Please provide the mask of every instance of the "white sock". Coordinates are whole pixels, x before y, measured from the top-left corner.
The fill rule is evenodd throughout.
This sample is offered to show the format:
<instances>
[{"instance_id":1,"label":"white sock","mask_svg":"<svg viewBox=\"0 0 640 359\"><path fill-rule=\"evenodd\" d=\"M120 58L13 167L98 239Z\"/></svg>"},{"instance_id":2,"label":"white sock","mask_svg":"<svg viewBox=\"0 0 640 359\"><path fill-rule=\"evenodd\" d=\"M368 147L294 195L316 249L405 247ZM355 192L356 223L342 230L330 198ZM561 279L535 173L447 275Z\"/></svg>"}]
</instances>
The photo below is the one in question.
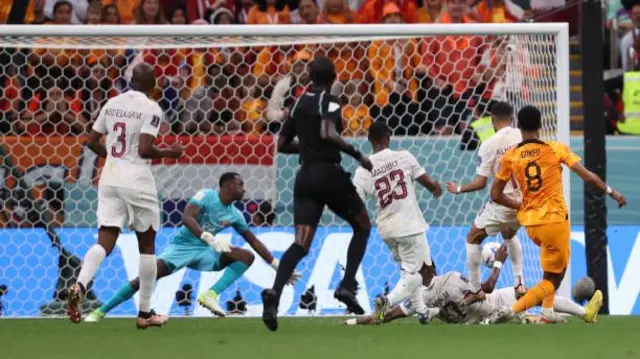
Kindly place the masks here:
<instances>
[{"instance_id":1,"label":"white sock","mask_svg":"<svg viewBox=\"0 0 640 359\"><path fill-rule=\"evenodd\" d=\"M554 303L554 311L558 312L570 314L577 317L583 317L586 313L584 308L576 303L567 298L556 295Z\"/></svg>"},{"instance_id":2,"label":"white sock","mask_svg":"<svg viewBox=\"0 0 640 359\"><path fill-rule=\"evenodd\" d=\"M541 314L545 316L549 317L554 315L554 309L552 308L546 308L542 307L541 310Z\"/></svg>"},{"instance_id":3,"label":"white sock","mask_svg":"<svg viewBox=\"0 0 640 359\"><path fill-rule=\"evenodd\" d=\"M82 267L79 274L77 282L81 283L84 287L86 289L89 283L94 277L98 269L106 256L106 250L100 244L94 244L89 250L84 257Z\"/></svg>"},{"instance_id":4,"label":"white sock","mask_svg":"<svg viewBox=\"0 0 640 359\"><path fill-rule=\"evenodd\" d=\"M475 292L481 290L481 274L482 252L481 246L477 244L466 243L466 261L469 277L470 283L473 291Z\"/></svg>"},{"instance_id":5,"label":"white sock","mask_svg":"<svg viewBox=\"0 0 640 359\"><path fill-rule=\"evenodd\" d=\"M418 285L418 286L410 295L410 299L412 307L416 309L417 314L422 314L426 313L428 309L425 304L423 300L423 296L422 295L424 288L422 285ZM421 277L417 274L420 278L420 282L421 281Z\"/></svg>"},{"instance_id":6,"label":"white sock","mask_svg":"<svg viewBox=\"0 0 640 359\"><path fill-rule=\"evenodd\" d=\"M514 287L524 283L522 255L522 247L520 242L517 236L512 237L514 238L508 239L504 239L504 243L506 244L509 258L511 262L512 266L512 270L514 278Z\"/></svg>"},{"instance_id":7,"label":"white sock","mask_svg":"<svg viewBox=\"0 0 640 359\"><path fill-rule=\"evenodd\" d=\"M139 311L148 313L151 309L151 300L156 280L157 274L156 255L142 254L141 253L139 263L139 275L140 287L139 291L140 295Z\"/></svg>"},{"instance_id":8,"label":"white sock","mask_svg":"<svg viewBox=\"0 0 640 359\"><path fill-rule=\"evenodd\" d=\"M422 277L417 273L410 273L403 271L402 272L400 280L390 293L386 296L392 306L412 295L416 290L420 288Z\"/></svg>"}]
</instances>

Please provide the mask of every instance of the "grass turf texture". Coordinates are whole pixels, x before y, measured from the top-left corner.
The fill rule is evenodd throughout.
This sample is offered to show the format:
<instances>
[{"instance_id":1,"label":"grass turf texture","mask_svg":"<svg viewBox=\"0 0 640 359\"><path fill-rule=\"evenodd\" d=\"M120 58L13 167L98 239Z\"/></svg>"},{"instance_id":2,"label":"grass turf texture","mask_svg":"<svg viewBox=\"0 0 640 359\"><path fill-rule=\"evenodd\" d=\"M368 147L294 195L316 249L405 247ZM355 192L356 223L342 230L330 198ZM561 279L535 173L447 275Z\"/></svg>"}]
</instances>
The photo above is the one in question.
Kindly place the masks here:
<instances>
[{"instance_id":1,"label":"grass turf texture","mask_svg":"<svg viewBox=\"0 0 640 359\"><path fill-rule=\"evenodd\" d=\"M287 359L299 358L346 359L457 358L477 357L486 358L585 359L592 358L605 359L640 358L640 317L601 317L597 325L588 325L575 320L565 325L524 325L512 324L489 326L466 326L435 323L422 326L413 318L381 326L337 326L338 318L281 318L279 332L273 333L268 331L259 319L173 319L163 328L152 328L144 331L136 330L133 319L106 319L97 324L74 325L67 320L0 320L0 356L7 359L56 358L124 359L135 358L239 358L243 359L262 358Z\"/></svg>"}]
</instances>

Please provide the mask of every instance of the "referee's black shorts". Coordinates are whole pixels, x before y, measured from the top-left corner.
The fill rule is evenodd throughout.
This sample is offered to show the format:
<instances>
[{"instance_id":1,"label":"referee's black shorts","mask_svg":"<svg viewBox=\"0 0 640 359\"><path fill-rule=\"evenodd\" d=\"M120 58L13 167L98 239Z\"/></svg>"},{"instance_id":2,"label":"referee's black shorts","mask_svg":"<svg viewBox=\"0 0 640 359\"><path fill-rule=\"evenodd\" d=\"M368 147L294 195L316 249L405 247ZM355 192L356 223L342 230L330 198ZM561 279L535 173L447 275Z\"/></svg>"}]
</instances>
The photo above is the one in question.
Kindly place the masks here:
<instances>
[{"instance_id":1,"label":"referee's black shorts","mask_svg":"<svg viewBox=\"0 0 640 359\"><path fill-rule=\"evenodd\" d=\"M296 176L294 188L294 224L317 226L322 215L325 204L334 213L350 223L354 223L356 215L364 209L364 204L358 195L349 175L339 164L331 163L308 163L302 165Z\"/></svg>"}]
</instances>

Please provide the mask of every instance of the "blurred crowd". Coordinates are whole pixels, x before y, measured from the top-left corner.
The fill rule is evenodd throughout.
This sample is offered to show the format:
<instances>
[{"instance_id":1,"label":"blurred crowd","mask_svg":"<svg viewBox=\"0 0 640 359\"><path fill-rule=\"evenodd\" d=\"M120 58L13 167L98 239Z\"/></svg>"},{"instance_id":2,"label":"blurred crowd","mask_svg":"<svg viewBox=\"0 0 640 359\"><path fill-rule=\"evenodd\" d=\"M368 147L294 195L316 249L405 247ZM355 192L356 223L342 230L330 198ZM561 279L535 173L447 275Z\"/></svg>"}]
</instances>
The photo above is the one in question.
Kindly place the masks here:
<instances>
[{"instance_id":1,"label":"blurred crowd","mask_svg":"<svg viewBox=\"0 0 640 359\"><path fill-rule=\"evenodd\" d=\"M468 115L481 115L485 105L494 100L496 87L505 85L506 58L510 41L507 37L439 36L430 38L302 45L160 49L96 49L3 48L0 53L0 133L18 135L78 135L88 131L106 99L127 90L132 65L143 61L155 65L159 81L155 96L165 112L166 123L161 133L215 134L238 133L254 135L276 133L289 108L307 84L306 65L314 56L325 55L333 59L337 69L338 80L332 91L343 98L344 135L362 135L373 120L385 120L400 135L462 133ZM0 21L5 23L44 24L192 24L197 25L236 24L456 23L499 23L525 21L531 17L531 11L506 0L121 0L0 0Z\"/></svg>"}]
</instances>

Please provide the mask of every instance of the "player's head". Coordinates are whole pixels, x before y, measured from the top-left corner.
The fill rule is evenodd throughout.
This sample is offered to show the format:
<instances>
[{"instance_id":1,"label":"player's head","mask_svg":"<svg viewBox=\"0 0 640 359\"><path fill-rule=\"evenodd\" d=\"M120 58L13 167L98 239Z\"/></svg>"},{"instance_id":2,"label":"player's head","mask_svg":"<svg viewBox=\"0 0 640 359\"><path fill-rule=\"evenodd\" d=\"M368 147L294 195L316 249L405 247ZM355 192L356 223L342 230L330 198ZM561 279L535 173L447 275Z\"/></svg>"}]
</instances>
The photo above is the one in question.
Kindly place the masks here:
<instances>
[{"instance_id":1,"label":"player's head","mask_svg":"<svg viewBox=\"0 0 640 359\"><path fill-rule=\"evenodd\" d=\"M377 121L372 124L369 129L368 135L368 139L372 146L381 146L388 149L391 135L391 131L388 125L383 121Z\"/></svg>"},{"instance_id":2,"label":"player's head","mask_svg":"<svg viewBox=\"0 0 640 359\"><path fill-rule=\"evenodd\" d=\"M521 108L517 115L518 121L518 126L522 131L531 132L535 132L541 129L541 113L536 107L532 106L526 106Z\"/></svg>"},{"instance_id":3,"label":"player's head","mask_svg":"<svg viewBox=\"0 0 640 359\"><path fill-rule=\"evenodd\" d=\"M133 69L131 81L131 88L135 90L143 93L148 94L155 88L156 84L156 74L155 69L152 65L145 63L138 63Z\"/></svg>"},{"instance_id":4,"label":"player's head","mask_svg":"<svg viewBox=\"0 0 640 359\"><path fill-rule=\"evenodd\" d=\"M239 173L233 172L227 172L222 174L219 180L219 185L220 191L229 194L231 199L235 201L243 199L245 192L244 186L244 182L242 178Z\"/></svg>"},{"instance_id":5,"label":"player's head","mask_svg":"<svg viewBox=\"0 0 640 359\"><path fill-rule=\"evenodd\" d=\"M329 58L322 56L316 58L309 64L309 76L313 84L318 86L325 87L331 87L336 78L336 74L335 67L333 63Z\"/></svg>"},{"instance_id":6,"label":"player's head","mask_svg":"<svg viewBox=\"0 0 640 359\"><path fill-rule=\"evenodd\" d=\"M493 125L500 128L509 125L512 121L513 111L513 107L507 102L500 101L493 104L490 109L492 120Z\"/></svg>"}]
</instances>

